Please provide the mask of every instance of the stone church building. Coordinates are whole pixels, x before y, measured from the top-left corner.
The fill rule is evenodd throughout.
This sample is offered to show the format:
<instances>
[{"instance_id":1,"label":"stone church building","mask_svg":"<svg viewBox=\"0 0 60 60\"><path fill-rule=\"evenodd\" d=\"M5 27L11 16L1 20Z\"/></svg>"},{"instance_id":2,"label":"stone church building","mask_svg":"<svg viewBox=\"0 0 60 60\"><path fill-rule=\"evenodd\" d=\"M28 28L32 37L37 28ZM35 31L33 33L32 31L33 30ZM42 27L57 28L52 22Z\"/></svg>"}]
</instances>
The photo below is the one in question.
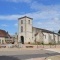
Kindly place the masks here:
<instances>
[{"instance_id":1,"label":"stone church building","mask_svg":"<svg viewBox=\"0 0 60 60\"><path fill-rule=\"evenodd\" d=\"M37 28L32 26L33 24L33 18L32 18L25 16L18 19L18 42L23 44L26 43L34 43L38 42L42 43L43 41L44 44L55 43L60 43L60 35L51 31L45 29Z\"/></svg>"}]
</instances>

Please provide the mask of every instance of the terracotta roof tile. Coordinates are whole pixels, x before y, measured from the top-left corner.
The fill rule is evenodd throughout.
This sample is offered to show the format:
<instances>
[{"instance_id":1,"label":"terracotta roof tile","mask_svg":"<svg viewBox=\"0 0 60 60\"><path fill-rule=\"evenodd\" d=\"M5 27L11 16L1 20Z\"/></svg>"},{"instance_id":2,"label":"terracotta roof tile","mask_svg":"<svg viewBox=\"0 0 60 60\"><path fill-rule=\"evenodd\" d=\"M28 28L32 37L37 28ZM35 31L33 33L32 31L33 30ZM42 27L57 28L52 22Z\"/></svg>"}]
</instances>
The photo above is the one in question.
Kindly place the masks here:
<instances>
[{"instance_id":1,"label":"terracotta roof tile","mask_svg":"<svg viewBox=\"0 0 60 60\"><path fill-rule=\"evenodd\" d=\"M10 35L8 34L9 33L4 30L1 30L0 28L0 37L10 37Z\"/></svg>"}]
</instances>

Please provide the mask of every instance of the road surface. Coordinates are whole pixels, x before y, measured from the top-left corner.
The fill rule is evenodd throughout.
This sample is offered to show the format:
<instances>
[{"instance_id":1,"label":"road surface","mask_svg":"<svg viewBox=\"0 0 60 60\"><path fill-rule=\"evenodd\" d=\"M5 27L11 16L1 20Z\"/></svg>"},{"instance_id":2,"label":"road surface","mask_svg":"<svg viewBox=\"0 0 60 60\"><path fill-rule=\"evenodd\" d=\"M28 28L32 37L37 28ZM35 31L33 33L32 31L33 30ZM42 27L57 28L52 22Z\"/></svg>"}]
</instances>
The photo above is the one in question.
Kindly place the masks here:
<instances>
[{"instance_id":1,"label":"road surface","mask_svg":"<svg viewBox=\"0 0 60 60\"><path fill-rule=\"evenodd\" d=\"M60 55L59 53L51 51L45 50L22 50L18 51L5 51L1 52L0 50L0 60L24 60L28 59L33 58L46 57L57 55Z\"/></svg>"}]
</instances>

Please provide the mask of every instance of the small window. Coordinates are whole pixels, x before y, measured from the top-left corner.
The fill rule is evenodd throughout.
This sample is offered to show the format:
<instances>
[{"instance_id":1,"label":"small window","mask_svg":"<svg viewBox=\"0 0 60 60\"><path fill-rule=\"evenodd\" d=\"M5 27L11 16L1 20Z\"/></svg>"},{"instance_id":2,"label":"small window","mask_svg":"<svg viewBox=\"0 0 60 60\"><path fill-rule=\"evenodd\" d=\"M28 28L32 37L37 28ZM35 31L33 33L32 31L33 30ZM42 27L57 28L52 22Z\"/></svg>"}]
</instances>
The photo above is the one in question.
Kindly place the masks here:
<instances>
[{"instance_id":1,"label":"small window","mask_svg":"<svg viewBox=\"0 0 60 60\"><path fill-rule=\"evenodd\" d=\"M29 19L28 24L30 24L30 20Z\"/></svg>"},{"instance_id":2,"label":"small window","mask_svg":"<svg viewBox=\"0 0 60 60\"><path fill-rule=\"evenodd\" d=\"M23 26L21 26L21 32L23 32Z\"/></svg>"},{"instance_id":3,"label":"small window","mask_svg":"<svg viewBox=\"0 0 60 60\"><path fill-rule=\"evenodd\" d=\"M46 35L44 35L44 36L46 40Z\"/></svg>"},{"instance_id":4,"label":"small window","mask_svg":"<svg viewBox=\"0 0 60 60\"><path fill-rule=\"evenodd\" d=\"M23 20L21 20L21 24L23 24Z\"/></svg>"}]
</instances>

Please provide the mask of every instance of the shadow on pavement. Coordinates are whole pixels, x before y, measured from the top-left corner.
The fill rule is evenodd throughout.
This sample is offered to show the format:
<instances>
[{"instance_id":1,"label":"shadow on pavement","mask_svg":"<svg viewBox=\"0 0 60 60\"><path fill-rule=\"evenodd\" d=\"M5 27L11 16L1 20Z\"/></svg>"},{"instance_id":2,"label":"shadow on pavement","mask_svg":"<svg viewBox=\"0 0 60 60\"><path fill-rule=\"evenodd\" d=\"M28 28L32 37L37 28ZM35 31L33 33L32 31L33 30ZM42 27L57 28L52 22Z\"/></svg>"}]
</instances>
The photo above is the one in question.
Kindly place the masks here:
<instances>
[{"instance_id":1,"label":"shadow on pavement","mask_svg":"<svg viewBox=\"0 0 60 60\"><path fill-rule=\"evenodd\" d=\"M17 58L18 57L6 56L0 56L0 60L21 60Z\"/></svg>"}]
</instances>

